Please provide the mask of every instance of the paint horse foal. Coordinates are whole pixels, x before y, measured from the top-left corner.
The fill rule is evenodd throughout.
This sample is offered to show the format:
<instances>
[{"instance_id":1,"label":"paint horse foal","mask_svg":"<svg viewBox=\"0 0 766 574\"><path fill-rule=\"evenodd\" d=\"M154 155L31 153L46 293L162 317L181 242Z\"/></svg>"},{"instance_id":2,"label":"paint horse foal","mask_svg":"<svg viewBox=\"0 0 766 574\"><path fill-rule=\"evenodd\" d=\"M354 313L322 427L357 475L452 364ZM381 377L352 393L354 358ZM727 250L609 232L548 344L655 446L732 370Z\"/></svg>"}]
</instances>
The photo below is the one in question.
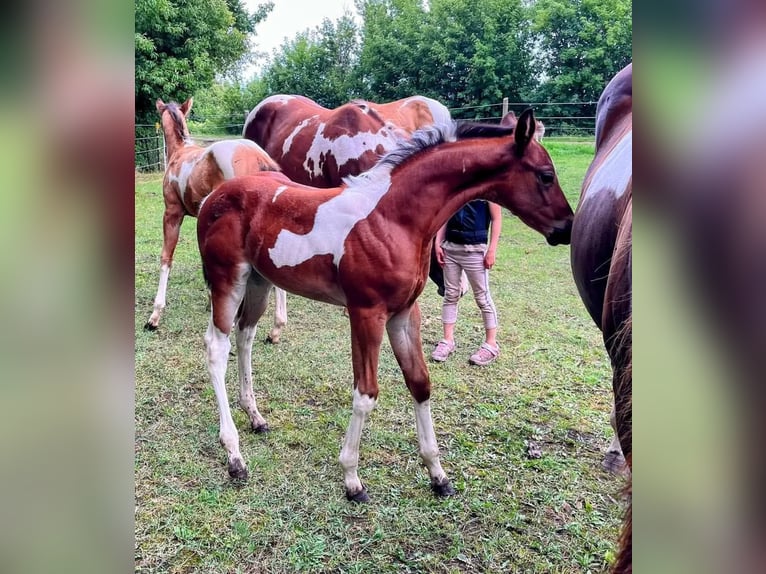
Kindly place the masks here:
<instances>
[{"instance_id":1,"label":"paint horse foal","mask_svg":"<svg viewBox=\"0 0 766 574\"><path fill-rule=\"evenodd\" d=\"M163 221L163 243L160 278L152 314L145 326L149 331L157 328L166 303L166 290L174 253L184 215L196 217L202 200L218 185L224 180L265 170L279 171L279 166L256 144L246 139L219 141L206 148L195 145L191 140L186 121L194 100L190 98L180 106L174 102L164 103L160 98L155 103L160 116L167 152L168 163L163 182L163 195L165 206ZM283 292L277 299L274 327L270 336L278 341L280 332L286 321L285 297Z\"/></svg>"},{"instance_id":2,"label":"paint horse foal","mask_svg":"<svg viewBox=\"0 0 766 574\"><path fill-rule=\"evenodd\" d=\"M571 259L574 278L583 302L596 324L602 331L605 344L613 369L614 406L612 422L616 435L610 446L605 464L610 469L622 469L625 460L632 470L632 188L632 63L610 80L599 100L596 112L596 154L586 174L572 229ZM615 572L628 572L632 569L631 525L628 519L623 533Z\"/></svg>"},{"instance_id":3,"label":"paint horse foal","mask_svg":"<svg viewBox=\"0 0 766 574\"><path fill-rule=\"evenodd\" d=\"M440 496L455 493L441 464L430 412L431 385L420 338L421 317L417 299L425 285L431 246L438 228L466 202L481 197L500 204L545 236L550 244L569 243L572 211L558 183L549 153L533 140L534 117L530 109L521 116L515 131L497 126L452 123L440 129L426 128L385 156L374 168L334 189L317 189L294 183L282 174L264 174L224 182L205 202L198 220L198 238L204 273L212 294L212 314L206 335L207 363L220 411L220 440L227 453L229 474L237 479L248 477L224 386L229 348L229 333L235 321L241 404L256 431L266 427L266 422L258 411L252 389L251 353L254 334L272 283L298 295L348 308L351 328L353 376L353 411L340 455L347 499L361 502L369 499L357 473L360 441L365 420L376 404L378 393L377 370L385 330L414 402L419 452L429 472L433 490Z\"/></svg>"},{"instance_id":4,"label":"paint horse foal","mask_svg":"<svg viewBox=\"0 0 766 574\"><path fill-rule=\"evenodd\" d=\"M330 111L304 96L274 95L260 102L247 116L242 135L261 145L280 165L284 173L295 182L322 188L341 186L345 177L358 175L372 168L384 153L395 148L401 138L408 138L418 129L433 125L448 125L452 120L449 110L438 101L421 96L414 96L383 104L360 100L354 100ZM429 269L429 276L444 293L443 273L432 250L432 262Z\"/></svg>"}]
</instances>

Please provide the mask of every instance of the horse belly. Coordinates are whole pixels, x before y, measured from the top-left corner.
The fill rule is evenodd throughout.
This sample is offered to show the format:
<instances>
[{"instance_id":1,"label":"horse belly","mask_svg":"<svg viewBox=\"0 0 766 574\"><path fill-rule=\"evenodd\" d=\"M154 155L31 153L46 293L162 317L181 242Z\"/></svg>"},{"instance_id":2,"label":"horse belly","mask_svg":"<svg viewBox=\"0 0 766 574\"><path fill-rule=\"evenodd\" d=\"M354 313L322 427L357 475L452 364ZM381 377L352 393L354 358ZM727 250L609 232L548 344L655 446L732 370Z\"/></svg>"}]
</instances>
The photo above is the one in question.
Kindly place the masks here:
<instances>
[{"instance_id":1,"label":"horse belly","mask_svg":"<svg viewBox=\"0 0 766 574\"><path fill-rule=\"evenodd\" d=\"M618 223L615 204L611 202L589 202L582 204L575 214L572 227L571 260L573 276L579 293L587 310L598 327L602 329L603 306L611 259L617 235Z\"/></svg>"}]
</instances>

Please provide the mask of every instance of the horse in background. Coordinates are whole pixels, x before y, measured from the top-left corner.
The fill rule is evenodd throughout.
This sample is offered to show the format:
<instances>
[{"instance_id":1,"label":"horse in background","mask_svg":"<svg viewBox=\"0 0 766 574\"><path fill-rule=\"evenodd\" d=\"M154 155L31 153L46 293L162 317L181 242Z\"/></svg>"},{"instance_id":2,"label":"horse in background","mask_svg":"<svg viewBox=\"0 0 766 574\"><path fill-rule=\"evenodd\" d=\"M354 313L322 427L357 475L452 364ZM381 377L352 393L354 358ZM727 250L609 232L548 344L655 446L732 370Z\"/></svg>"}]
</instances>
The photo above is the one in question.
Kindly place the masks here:
<instances>
[{"instance_id":1,"label":"horse in background","mask_svg":"<svg viewBox=\"0 0 766 574\"><path fill-rule=\"evenodd\" d=\"M574 280L587 310L602 333L613 371L614 406L611 419L616 435L607 453L605 466L611 470L620 470L626 465L632 473L632 98L632 63L615 75L605 88L597 104L596 117L596 146L594 158L586 173L572 228L571 261ZM615 572L632 572L631 512L629 507Z\"/></svg>"},{"instance_id":2,"label":"horse in background","mask_svg":"<svg viewBox=\"0 0 766 574\"><path fill-rule=\"evenodd\" d=\"M393 150L402 139L409 138L416 130L433 125L447 125L453 122L449 110L438 101L422 96L414 96L387 103L378 103L357 99L333 109L326 108L303 95L271 95L259 103L248 115L243 128L243 136L260 144L281 167L283 172L294 182L322 188L341 186L345 177L358 175L372 168L386 152ZM429 276L437 286L440 296L444 293L443 273L432 250ZM464 275L464 284L467 290L467 279Z\"/></svg>"},{"instance_id":3,"label":"horse in background","mask_svg":"<svg viewBox=\"0 0 766 574\"><path fill-rule=\"evenodd\" d=\"M518 121L514 111L510 111L502 117L500 124L501 126L514 127ZM543 137L545 133L545 128L544 124L540 120L536 120L535 138L538 142L542 142Z\"/></svg>"},{"instance_id":4,"label":"horse in background","mask_svg":"<svg viewBox=\"0 0 766 574\"><path fill-rule=\"evenodd\" d=\"M350 321L353 375L353 411L339 458L348 500L364 502L370 498L357 473L362 429L378 398L378 362L385 331L414 403L419 453L429 473L433 491L442 497L455 493L441 465L430 410L431 383L422 347L419 297L425 285L431 247L437 231L463 204L480 197L504 206L553 245L569 243L573 213L559 185L552 160L543 147L534 140L534 115L530 109L521 115L515 130L495 125L456 123L419 130L411 140L403 140L373 168L335 188L319 189L295 183L280 173L263 173L222 183L209 197L201 209L197 229L204 274L211 291L212 313L205 339L207 364L220 412L220 441L227 453L228 471L233 478L246 479L248 472L239 448L239 436L230 412L225 380L230 345L229 334L235 324L241 405L256 432L269 427L257 408L252 387L252 341L272 284L309 299L347 307Z\"/></svg>"},{"instance_id":5,"label":"horse in background","mask_svg":"<svg viewBox=\"0 0 766 574\"><path fill-rule=\"evenodd\" d=\"M375 165L383 154L395 148L401 139L410 137L415 130L431 125L451 123L451 117L448 109L434 99L416 96L385 104L379 104L362 100L353 100L334 109L327 109L305 96L291 95L272 95L259 103L248 115L243 128L243 136L259 144L281 166L283 173L294 182L321 188L336 187L342 184L344 177L362 174Z\"/></svg>"},{"instance_id":6,"label":"horse in background","mask_svg":"<svg viewBox=\"0 0 766 574\"><path fill-rule=\"evenodd\" d=\"M148 330L157 330L165 305L168 279L183 220L186 215L196 218L202 201L223 181L238 176L256 173L264 170L279 171L279 165L259 146L250 140L242 139L218 141L205 148L194 144L189 133L186 119L193 105L193 97L183 103L156 101L156 108L160 115L168 162L163 181L163 195L165 206L163 218L163 243L159 284L151 316L144 327ZM278 293L274 324L270 337L276 343L286 320L285 293Z\"/></svg>"}]
</instances>

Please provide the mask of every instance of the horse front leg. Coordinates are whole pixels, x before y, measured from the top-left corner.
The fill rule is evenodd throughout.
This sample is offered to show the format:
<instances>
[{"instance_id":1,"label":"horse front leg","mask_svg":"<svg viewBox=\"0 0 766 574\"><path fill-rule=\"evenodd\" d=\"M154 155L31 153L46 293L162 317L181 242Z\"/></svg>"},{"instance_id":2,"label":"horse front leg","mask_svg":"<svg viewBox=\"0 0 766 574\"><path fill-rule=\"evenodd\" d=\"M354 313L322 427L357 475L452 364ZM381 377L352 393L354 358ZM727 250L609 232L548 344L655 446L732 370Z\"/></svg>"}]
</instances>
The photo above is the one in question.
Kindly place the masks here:
<instances>
[{"instance_id":1,"label":"horse front leg","mask_svg":"<svg viewBox=\"0 0 766 574\"><path fill-rule=\"evenodd\" d=\"M354 376L352 414L339 457L339 461L343 471L347 499L356 502L368 502L369 498L365 487L358 476L359 449L363 428L368 415L375 407L378 394L377 373L380 349L386 317L385 312L349 308L352 342L352 359Z\"/></svg>"},{"instance_id":2,"label":"horse front leg","mask_svg":"<svg viewBox=\"0 0 766 574\"><path fill-rule=\"evenodd\" d=\"M274 321L273 327L267 337L266 341L275 344L279 343L282 330L287 322L286 296L286 292L282 289L274 287L275 302Z\"/></svg>"},{"instance_id":3,"label":"horse front leg","mask_svg":"<svg viewBox=\"0 0 766 574\"><path fill-rule=\"evenodd\" d=\"M423 353L420 332L421 317L419 307L416 302L412 307L391 317L386 326L393 351L404 376L405 382L414 400L416 430L419 444L419 454L430 475L431 487L435 494L443 497L453 495L455 491L441 465L438 447L432 421L430 406L430 396L431 388L430 379Z\"/></svg>"},{"instance_id":4,"label":"horse front leg","mask_svg":"<svg viewBox=\"0 0 766 574\"><path fill-rule=\"evenodd\" d=\"M172 204L167 205L163 217L163 246L161 254L161 262L159 283L153 306L153 312L143 328L147 330L157 330L160 319L166 305L166 294L169 275L172 266L173 256L179 237L180 229L184 216L183 206Z\"/></svg>"}]
</instances>

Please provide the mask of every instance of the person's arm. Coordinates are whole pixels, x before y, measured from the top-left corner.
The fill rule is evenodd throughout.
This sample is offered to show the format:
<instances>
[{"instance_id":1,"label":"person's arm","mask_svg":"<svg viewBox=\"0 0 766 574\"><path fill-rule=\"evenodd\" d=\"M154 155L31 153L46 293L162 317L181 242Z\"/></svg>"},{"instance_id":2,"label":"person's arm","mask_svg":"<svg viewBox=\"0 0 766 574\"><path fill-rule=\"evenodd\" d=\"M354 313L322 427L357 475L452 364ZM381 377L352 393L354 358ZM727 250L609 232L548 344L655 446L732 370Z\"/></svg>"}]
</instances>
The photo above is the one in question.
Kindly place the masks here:
<instances>
[{"instance_id":1,"label":"person's arm","mask_svg":"<svg viewBox=\"0 0 766 574\"><path fill-rule=\"evenodd\" d=\"M491 269L495 263L496 251L502 227L502 208L497 204L489 202L490 218L490 233L488 247L484 259L484 265L486 269Z\"/></svg>"},{"instance_id":2,"label":"person's arm","mask_svg":"<svg viewBox=\"0 0 766 574\"><path fill-rule=\"evenodd\" d=\"M443 267L445 262L444 257L444 253L441 244L445 240L446 234L447 224L445 223L438 231L435 240L434 246L436 258L440 266Z\"/></svg>"}]
</instances>

